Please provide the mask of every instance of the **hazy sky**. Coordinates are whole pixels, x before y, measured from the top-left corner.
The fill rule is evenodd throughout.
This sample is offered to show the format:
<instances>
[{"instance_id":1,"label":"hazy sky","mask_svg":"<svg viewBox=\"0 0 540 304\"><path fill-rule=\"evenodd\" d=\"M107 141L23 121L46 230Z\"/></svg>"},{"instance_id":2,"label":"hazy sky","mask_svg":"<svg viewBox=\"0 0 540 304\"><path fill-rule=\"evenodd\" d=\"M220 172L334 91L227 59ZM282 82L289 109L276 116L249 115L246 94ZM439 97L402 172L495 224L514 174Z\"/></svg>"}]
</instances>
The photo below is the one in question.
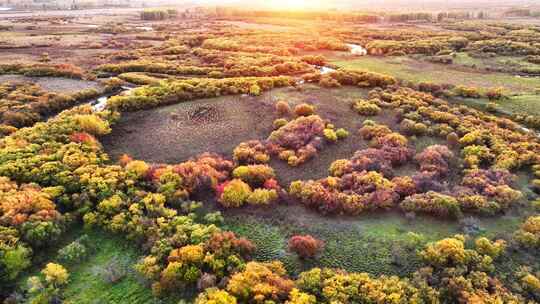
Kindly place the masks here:
<instances>
[{"instance_id":1,"label":"hazy sky","mask_svg":"<svg viewBox=\"0 0 540 304\"><path fill-rule=\"evenodd\" d=\"M540 0L192 0L192 2L203 4L216 5L239 5L246 8L253 7L259 7L294 6L306 8L326 7L327 8L371 8L392 7L411 8L426 8L435 9L439 7L462 8L484 8L519 5L540 5Z\"/></svg>"}]
</instances>

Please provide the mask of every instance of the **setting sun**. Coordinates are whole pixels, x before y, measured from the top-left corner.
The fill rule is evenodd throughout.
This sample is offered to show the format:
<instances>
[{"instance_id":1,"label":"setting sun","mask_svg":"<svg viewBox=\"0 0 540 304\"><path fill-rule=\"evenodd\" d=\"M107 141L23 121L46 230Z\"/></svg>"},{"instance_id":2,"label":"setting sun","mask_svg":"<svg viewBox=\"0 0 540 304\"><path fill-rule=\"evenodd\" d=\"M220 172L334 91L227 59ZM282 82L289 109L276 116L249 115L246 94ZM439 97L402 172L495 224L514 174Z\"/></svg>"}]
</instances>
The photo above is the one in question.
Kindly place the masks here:
<instances>
[{"instance_id":1,"label":"setting sun","mask_svg":"<svg viewBox=\"0 0 540 304\"><path fill-rule=\"evenodd\" d=\"M310 5L310 1L306 0L273 0L268 3L271 7L281 9L306 9L314 6Z\"/></svg>"}]
</instances>

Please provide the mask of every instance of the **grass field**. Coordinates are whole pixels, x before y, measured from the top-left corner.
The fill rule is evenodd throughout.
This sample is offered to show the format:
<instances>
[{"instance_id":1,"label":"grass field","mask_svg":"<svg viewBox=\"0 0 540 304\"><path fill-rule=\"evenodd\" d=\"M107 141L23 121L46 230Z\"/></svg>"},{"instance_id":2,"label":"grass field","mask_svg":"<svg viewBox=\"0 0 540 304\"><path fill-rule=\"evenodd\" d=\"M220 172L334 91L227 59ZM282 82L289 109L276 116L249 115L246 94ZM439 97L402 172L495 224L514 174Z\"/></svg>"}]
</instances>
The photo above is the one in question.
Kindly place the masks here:
<instances>
[{"instance_id":1,"label":"grass field","mask_svg":"<svg viewBox=\"0 0 540 304\"><path fill-rule=\"evenodd\" d=\"M497 109L499 113L506 115L519 114L540 115L540 95L516 95L503 100L497 101ZM459 103L481 110L486 110L486 106L490 101L486 98L453 98L452 100Z\"/></svg>"},{"instance_id":2,"label":"grass field","mask_svg":"<svg viewBox=\"0 0 540 304\"><path fill-rule=\"evenodd\" d=\"M470 56L467 52L462 52L460 53L456 53L452 60L455 65L460 65L470 67L479 68L481 69L491 67L493 68L498 67L505 67L509 68L516 67L537 67L538 65L531 63L527 62L524 57L514 56L502 56L496 57L478 58Z\"/></svg>"},{"instance_id":3,"label":"grass field","mask_svg":"<svg viewBox=\"0 0 540 304\"><path fill-rule=\"evenodd\" d=\"M540 95L520 95L518 96L514 96L507 100L499 102L499 107L504 110L512 112L525 113L535 115L540 115Z\"/></svg>"},{"instance_id":4,"label":"grass field","mask_svg":"<svg viewBox=\"0 0 540 304\"><path fill-rule=\"evenodd\" d=\"M330 62L339 67L353 69L364 69L394 76L400 79L417 83L422 82L432 82L440 84L447 84L473 86L481 88L504 87L513 94L532 94L538 88L540 88L540 78L531 78L519 77L508 74L493 72L482 72L472 69L449 65L435 64L417 60L407 57L380 57L367 56L351 59L345 59L342 57Z\"/></svg>"},{"instance_id":5,"label":"grass field","mask_svg":"<svg viewBox=\"0 0 540 304\"><path fill-rule=\"evenodd\" d=\"M306 210L297 205L288 205L266 212L259 210L244 210L240 213L234 212L225 212L226 228L252 240L257 246L255 259L260 261L281 260L293 274L315 267L338 267L349 271L366 272L375 275L385 274L408 275L418 268L419 261L415 251L403 248L416 240L409 232L417 233L421 244L447 237L463 232L462 225L455 221L442 221L438 219L424 216L408 219L398 212L374 213L358 217L330 217ZM287 239L294 234L310 234L324 241L327 245L318 260L301 260L287 250ZM480 235L491 237L503 234L511 234L518 227L523 216L518 213L497 218L476 218Z\"/></svg>"},{"instance_id":6,"label":"grass field","mask_svg":"<svg viewBox=\"0 0 540 304\"><path fill-rule=\"evenodd\" d=\"M97 231L85 231L81 229L74 229L89 236L89 242L95 246L88 257L80 263L63 263L70 275L68 284L63 291L66 303L88 304L143 303L177 304L180 298L164 298L158 299L153 296L150 288L143 280L136 275L133 266L141 257L140 250L131 242L120 236L115 236L105 232ZM106 268L119 270L123 273L117 281L111 282L102 274ZM20 285L24 285L26 278L32 275L38 275L39 269L29 273L21 281ZM49 253L50 260L54 260L57 255L53 252Z\"/></svg>"}]
</instances>

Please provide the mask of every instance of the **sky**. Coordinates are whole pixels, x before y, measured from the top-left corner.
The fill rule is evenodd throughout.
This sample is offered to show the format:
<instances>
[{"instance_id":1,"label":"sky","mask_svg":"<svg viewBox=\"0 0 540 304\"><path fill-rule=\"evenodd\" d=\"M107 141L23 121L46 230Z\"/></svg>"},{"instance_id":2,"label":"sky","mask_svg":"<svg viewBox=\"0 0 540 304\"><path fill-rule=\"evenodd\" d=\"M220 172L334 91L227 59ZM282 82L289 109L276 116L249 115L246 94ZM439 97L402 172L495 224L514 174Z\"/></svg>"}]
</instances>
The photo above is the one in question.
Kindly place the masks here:
<instances>
[{"instance_id":1,"label":"sky","mask_svg":"<svg viewBox=\"0 0 540 304\"><path fill-rule=\"evenodd\" d=\"M203 5L238 5L247 8L259 8L263 7L272 8L277 8L281 7L285 9L290 8L314 9L319 8L358 9L372 9L388 7L418 9L456 8L481 8L506 7L517 5L540 5L540 0L192 0L191 2L199 3Z\"/></svg>"}]
</instances>

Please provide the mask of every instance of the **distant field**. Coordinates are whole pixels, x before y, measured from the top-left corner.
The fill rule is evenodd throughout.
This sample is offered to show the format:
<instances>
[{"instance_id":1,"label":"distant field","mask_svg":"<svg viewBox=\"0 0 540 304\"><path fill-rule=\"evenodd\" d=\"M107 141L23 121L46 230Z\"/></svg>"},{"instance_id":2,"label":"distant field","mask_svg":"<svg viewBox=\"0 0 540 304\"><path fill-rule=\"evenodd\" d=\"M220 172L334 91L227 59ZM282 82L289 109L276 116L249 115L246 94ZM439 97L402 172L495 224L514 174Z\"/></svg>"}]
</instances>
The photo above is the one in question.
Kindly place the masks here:
<instances>
[{"instance_id":1,"label":"distant field","mask_svg":"<svg viewBox=\"0 0 540 304\"><path fill-rule=\"evenodd\" d=\"M416 82L432 82L442 84L447 84L473 86L482 88L499 87L505 87L514 94L521 94L532 93L536 88L540 88L540 78L528 78L494 72L488 73L475 71L471 69L450 66L415 60L407 57L380 57L367 56L346 60L341 58L330 62L342 68L364 69L394 76L401 79Z\"/></svg>"},{"instance_id":2,"label":"distant field","mask_svg":"<svg viewBox=\"0 0 540 304\"><path fill-rule=\"evenodd\" d=\"M540 95L521 95L519 96L513 96L508 100L499 102L500 109L505 109L512 112L522 112L535 115L540 115Z\"/></svg>"}]
</instances>

